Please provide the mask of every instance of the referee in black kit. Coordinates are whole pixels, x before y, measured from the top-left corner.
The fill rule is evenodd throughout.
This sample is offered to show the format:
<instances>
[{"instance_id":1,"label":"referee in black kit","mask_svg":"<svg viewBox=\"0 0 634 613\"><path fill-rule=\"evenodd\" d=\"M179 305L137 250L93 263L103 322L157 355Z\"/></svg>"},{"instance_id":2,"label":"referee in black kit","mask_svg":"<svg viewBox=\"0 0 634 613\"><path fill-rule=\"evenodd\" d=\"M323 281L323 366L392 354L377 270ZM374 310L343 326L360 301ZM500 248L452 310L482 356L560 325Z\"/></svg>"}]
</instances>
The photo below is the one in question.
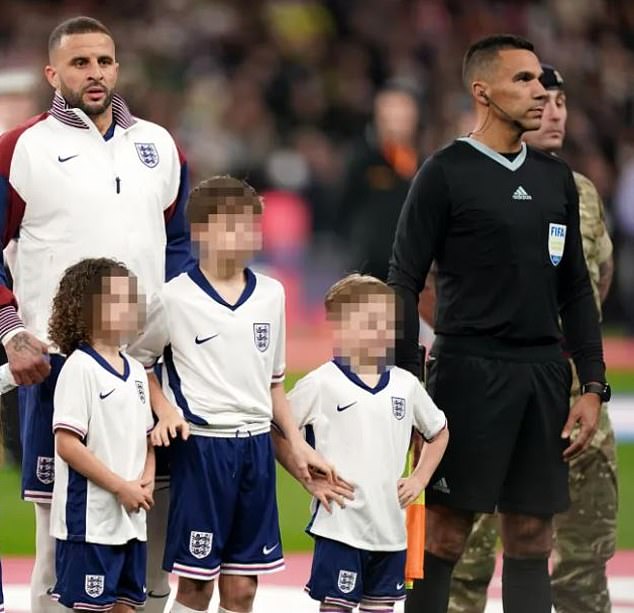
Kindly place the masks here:
<instances>
[{"instance_id":1,"label":"referee in black kit","mask_svg":"<svg viewBox=\"0 0 634 613\"><path fill-rule=\"evenodd\" d=\"M601 402L610 393L605 378L600 329L584 258L579 227L578 195L571 171L562 160L527 147L521 140L522 132L539 129L546 93L539 80L542 70L531 43L517 36L497 35L478 41L466 53L463 66L464 83L474 99L478 124L469 137L459 139L433 155L422 167L412 183L397 228L389 277L402 302L403 335L397 344L397 364L417 373L418 297L433 259L437 262L437 337L428 362L428 390L447 417L451 434L448 449L426 492L427 534L423 580L417 581L406 602L406 613L446 613L451 571L463 550L476 512L500 512L504 551L503 602L506 613L551 613L551 601L548 564L552 538L551 518L569 505L566 461L587 446L596 429ZM584 390L578 402L569 410L571 371L562 350L559 317ZM568 435L577 423L581 432L571 445Z\"/></svg>"}]
</instances>

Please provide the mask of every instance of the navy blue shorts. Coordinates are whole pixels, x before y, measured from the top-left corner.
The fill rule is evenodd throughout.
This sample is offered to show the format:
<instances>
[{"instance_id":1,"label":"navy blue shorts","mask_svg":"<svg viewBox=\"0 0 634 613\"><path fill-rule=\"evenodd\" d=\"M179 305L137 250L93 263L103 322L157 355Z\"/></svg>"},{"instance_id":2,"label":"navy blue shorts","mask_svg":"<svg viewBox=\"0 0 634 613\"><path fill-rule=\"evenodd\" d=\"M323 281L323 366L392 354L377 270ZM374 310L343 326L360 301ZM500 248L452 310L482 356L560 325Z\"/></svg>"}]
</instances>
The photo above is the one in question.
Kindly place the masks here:
<instances>
[{"instance_id":1,"label":"navy blue shorts","mask_svg":"<svg viewBox=\"0 0 634 613\"><path fill-rule=\"evenodd\" d=\"M337 541L321 537L315 537L315 545L310 579L305 589L314 600L343 607L355 608L361 601L374 604L391 603L405 599L405 580L404 576L406 551L382 552L370 551L358 549Z\"/></svg>"},{"instance_id":2,"label":"navy blue shorts","mask_svg":"<svg viewBox=\"0 0 634 613\"><path fill-rule=\"evenodd\" d=\"M172 443L171 467L170 504L167 540L163 566L165 570L192 579L213 580L220 574L251 575L266 574L282 570L284 566L276 500L275 466L270 433L227 438L191 435L187 441L177 439Z\"/></svg>"},{"instance_id":3,"label":"navy blue shorts","mask_svg":"<svg viewBox=\"0 0 634 613\"><path fill-rule=\"evenodd\" d=\"M56 540L56 571L57 581L51 596L67 608L93 611L108 610L117 602L137 607L143 606L146 599L146 570L147 550L146 543L134 539L123 545L108 545Z\"/></svg>"},{"instance_id":4,"label":"navy blue shorts","mask_svg":"<svg viewBox=\"0 0 634 613\"><path fill-rule=\"evenodd\" d=\"M57 353L50 356L51 371L48 377L39 385L19 386L18 393L20 416L20 432L23 455L22 466L22 496L26 501L51 503L54 479L54 435L52 430L53 412L53 400L56 383L65 358Z\"/></svg>"}]
</instances>

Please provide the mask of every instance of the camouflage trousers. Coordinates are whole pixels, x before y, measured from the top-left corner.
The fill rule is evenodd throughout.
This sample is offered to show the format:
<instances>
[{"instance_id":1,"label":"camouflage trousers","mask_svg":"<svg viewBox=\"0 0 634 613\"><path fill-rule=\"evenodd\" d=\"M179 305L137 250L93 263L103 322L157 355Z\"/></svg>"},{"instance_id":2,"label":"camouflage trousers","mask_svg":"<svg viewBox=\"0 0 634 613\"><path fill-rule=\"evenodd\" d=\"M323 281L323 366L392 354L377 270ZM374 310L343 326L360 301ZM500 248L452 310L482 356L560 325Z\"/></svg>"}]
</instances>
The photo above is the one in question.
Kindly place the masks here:
<instances>
[{"instance_id":1,"label":"camouflage trousers","mask_svg":"<svg viewBox=\"0 0 634 613\"><path fill-rule=\"evenodd\" d=\"M555 533L551 581L553 600L557 613L609 613L611 609L606 573L606 563L614 555L616 538L617 488L616 444L605 404L601 410L599 428L589 448L571 461L569 479L571 506L568 511L554 517ZM452 577L449 613L479 613L484 611L488 586L494 571L498 533L498 517L484 514L477 517L463 556L455 568Z\"/></svg>"}]
</instances>

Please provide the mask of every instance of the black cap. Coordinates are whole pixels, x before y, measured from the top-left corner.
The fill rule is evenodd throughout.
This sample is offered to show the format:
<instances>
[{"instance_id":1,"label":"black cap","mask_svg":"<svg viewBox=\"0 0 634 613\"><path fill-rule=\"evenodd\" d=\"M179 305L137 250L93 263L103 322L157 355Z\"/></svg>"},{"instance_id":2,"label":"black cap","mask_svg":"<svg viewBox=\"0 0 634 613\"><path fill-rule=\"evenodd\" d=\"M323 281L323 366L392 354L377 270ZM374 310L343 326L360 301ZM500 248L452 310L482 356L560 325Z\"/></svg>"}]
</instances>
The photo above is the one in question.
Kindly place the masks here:
<instances>
[{"instance_id":1,"label":"black cap","mask_svg":"<svg viewBox=\"0 0 634 613\"><path fill-rule=\"evenodd\" d=\"M540 80L544 88L548 90L551 89L556 89L563 90L564 86L564 81L560 73L552 65L546 64L541 64L543 72Z\"/></svg>"}]
</instances>

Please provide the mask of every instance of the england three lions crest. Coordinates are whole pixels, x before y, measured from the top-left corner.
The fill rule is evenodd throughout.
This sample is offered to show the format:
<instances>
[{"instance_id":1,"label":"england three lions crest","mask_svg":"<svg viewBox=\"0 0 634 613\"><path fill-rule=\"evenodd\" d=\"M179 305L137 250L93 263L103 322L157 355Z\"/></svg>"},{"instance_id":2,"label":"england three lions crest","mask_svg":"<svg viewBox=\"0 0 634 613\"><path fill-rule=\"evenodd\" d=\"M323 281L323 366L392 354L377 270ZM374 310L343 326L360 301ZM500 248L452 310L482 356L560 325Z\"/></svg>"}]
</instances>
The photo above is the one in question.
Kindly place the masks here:
<instances>
[{"instance_id":1,"label":"england three lions crest","mask_svg":"<svg viewBox=\"0 0 634 613\"><path fill-rule=\"evenodd\" d=\"M342 593L347 594L353 591L355 588L357 580L357 572L346 570L340 570L338 577L338 588Z\"/></svg>"},{"instance_id":2,"label":"england three lions crest","mask_svg":"<svg viewBox=\"0 0 634 613\"><path fill-rule=\"evenodd\" d=\"M144 404L145 404L146 400L145 389L143 382L140 380L135 380L136 387L140 402Z\"/></svg>"},{"instance_id":3,"label":"england three lions crest","mask_svg":"<svg viewBox=\"0 0 634 613\"><path fill-rule=\"evenodd\" d=\"M191 554L198 559L202 559L206 557L212 552L213 533L205 532L191 531L190 536L189 549Z\"/></svg>"},{"instance_id":4,"label":"england three lions crest","mask_svg":"<svg viewBox=\"0 0 634 613\"><path fill-rule=\"evenodd\" d=\"M401 420L404 418L406 411L406 403L404 398L396 397L391 397L392 405L392 411L394 416L397 420Z\"/></svg>"},{"instance_id":5,"label":"england three lions crest","mask_svg":"<svg viewBox=\"0 0 634 613\"><path fill-rule=\"evenodd\" d=\"M104 590L105 576L103 575L85 575L85 591L88 596L95 599L102 595Z\"/></svg>"},{"instance_id":6,"label":"england three lions crest","mask_svg":"<svg viewBox=\"0 0 634 613\"><path fill-rule=\"evenodd\" d=\"M253 332L255 345L257 349L261 352L265 352L268 348L270 344L271 331L270 329L271 327L269 323L253 323Z\"/></svg>"},{"instance_id":7,"label":"england three lions crest","mask_svg":"<svg viewBox=\"0 0 634 613\"><path fill-rule=\"evenodd\" d=\"M36 476L39 481L46 485L53 484L55 475L54 458L48 457L38 456L36 468Z\"/></svg>"},{"instance_id":8,"label":"england three lions crest","mask_svg":"<svg viewBox=\"0 0 634 613\"><path fill-rule=\"evenodd\" d=\"M135 143L135 147L138 155L142 163L149 167L149 168L153 168L157 166L159 162L159 155L156 147L154 143Z\"/></svg>"}]
</instances>

